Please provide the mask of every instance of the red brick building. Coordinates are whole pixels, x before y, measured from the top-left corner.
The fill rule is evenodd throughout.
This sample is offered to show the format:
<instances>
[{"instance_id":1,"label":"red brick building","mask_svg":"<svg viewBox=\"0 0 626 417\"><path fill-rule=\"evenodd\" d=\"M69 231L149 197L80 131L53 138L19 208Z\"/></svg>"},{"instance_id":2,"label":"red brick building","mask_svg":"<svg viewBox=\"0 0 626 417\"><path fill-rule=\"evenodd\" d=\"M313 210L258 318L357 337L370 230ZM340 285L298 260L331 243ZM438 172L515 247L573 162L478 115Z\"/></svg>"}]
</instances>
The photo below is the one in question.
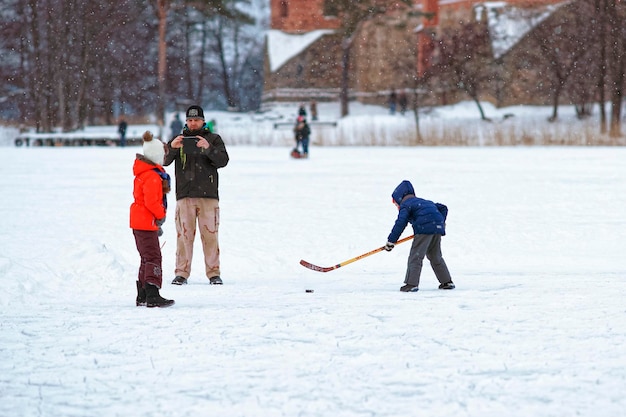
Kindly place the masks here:
<instances>
[{"instance_id":1,"label":"red brick building","mask_svg":"<svg viewBox=\"0 0 626 417\"><path fill-rule=\"evenodd\" d=\"M430 65L434 48L433 40L442 28L453 26L465 21L483 18L478 11L483 3L471 0L418 0L410 7L392 0L388 0L390 5L387 12L363 23L355 34L350 55L350 93L352 98L370 102L384 102L391 89L411 89L414 85L415 74L422 75ZM271 10L271 26L266 38L266 54L264 96L265 101L280 100L300 101L312 99L336 101L340 85L342 54L342 39L339 29L342 21L336 16L325 16L324 11L324 0L270 0ZM500 7L518 7L533 8L558 3L558 0L509 0Z\"/></svg>"},{"instance_id":2,"label":"red brick building","mask_svg":"<svg viewBox=\"0 0 626 417\"><path fill-rule=\"evenodd\" d=\"M324 0L270 0L271 14L271 29L279 30L290 33L301 33L308 32L320 29L336 29L340 27L340 22L336 17L324 16Z\"/></svg>"}]
</instances>

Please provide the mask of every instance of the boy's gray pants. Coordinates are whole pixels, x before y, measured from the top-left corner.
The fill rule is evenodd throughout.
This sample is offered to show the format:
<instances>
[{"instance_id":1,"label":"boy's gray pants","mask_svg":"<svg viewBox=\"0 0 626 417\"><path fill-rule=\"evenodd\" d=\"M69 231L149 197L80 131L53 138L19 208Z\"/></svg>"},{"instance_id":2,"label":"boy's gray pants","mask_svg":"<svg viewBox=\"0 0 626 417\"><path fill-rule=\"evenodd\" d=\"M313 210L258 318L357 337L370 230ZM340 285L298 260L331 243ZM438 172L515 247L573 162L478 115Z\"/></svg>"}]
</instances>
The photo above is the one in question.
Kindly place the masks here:
<instances>
[{"instance_id":1,"label":"boy's gray pants","mask_svg":"<svg viewBox=\"0 0 626 417\"><path fill-rule=\"evenodd\" d=\"M421 272L422 268L423 260L425 256L429 259L431 266L439 282L443 284L452 281L448 268L442 256L441 247L441 235L437 234L433 235L423 235L417 234L414 238L409 255L406 275L404 282L410 285L419 286Z\"/></svg>"}]
</instances>

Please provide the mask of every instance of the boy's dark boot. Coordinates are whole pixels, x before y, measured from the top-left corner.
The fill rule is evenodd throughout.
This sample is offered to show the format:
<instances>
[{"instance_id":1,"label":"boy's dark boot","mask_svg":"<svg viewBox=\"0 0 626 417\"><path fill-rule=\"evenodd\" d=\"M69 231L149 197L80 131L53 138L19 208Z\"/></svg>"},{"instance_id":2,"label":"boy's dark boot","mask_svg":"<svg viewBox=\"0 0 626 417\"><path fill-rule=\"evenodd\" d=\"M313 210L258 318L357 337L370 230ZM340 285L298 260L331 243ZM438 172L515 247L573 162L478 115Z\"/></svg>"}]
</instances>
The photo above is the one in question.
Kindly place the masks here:
<instances>
[{"instance_id":1,"label":"boy's dark boot","mask_svg":"<svg viewBox=\"0 0 626 417\"><path fill-rule=\"evenodd\" d=\"M452 281L448 281L450 282L443 283L439 285L439 289L448 290L455 289L455 285Z\"/></svg>"},{"instance_id":2,"label":"boy's dark boot","mask_svg":"<svg viewBox=\"0 0 626 417\"><path fill-rule=\"evenodd\" d=\"M155 307L162 307L160 308L168 307L174 304L176 301L165 299L159 295L159 289L155 286L151 284L147 284L145 289L146 293L146 306L150 308Z\"/></svg>"},{"instance_id":3,"label":"boy's dark boot","mask_svg":"<svg viewBox=\"0 0 626 417\"><path fill-rule=\"evenodd\" d=\"M139 281L136 281L137 292L136 305L137 306L146 306L146 290L144 289Z\"/></svg>"}]
</instances>

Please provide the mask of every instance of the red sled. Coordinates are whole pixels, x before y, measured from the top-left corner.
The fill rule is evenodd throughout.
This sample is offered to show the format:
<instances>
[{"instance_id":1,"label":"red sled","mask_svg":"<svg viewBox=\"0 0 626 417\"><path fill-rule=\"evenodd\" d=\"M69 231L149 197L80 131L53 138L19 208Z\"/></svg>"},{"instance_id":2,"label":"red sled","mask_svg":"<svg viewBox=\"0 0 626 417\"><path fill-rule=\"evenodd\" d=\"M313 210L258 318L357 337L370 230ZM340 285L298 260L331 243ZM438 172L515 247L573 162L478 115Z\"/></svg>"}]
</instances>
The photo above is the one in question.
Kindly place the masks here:
<instances>
[{"instance_id":1,"label":"red sled","mask_svg":"<svg viewBox=\"0 0 626 417\"><path fill-rule=\"evenodd\" d=\"M290 154L291 157L295 159L298 159L303 158L303 154L300 153L299 150L295 149L293 149Z\"/></svg>"}]
</instances>

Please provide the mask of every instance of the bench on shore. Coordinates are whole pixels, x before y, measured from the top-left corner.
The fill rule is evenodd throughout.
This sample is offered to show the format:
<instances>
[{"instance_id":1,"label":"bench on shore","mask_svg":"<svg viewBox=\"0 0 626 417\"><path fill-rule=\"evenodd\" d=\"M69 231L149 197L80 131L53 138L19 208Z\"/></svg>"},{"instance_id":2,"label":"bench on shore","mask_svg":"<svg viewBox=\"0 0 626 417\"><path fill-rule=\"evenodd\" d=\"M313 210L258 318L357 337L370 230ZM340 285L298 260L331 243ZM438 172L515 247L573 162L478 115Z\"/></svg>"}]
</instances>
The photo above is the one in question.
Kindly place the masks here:
<instances>
[{"instance_id":1,"label":"bench on shore","mask_svg":"<svg viewBox=\"0 0 626 417\"><path fill-rule=\"evenodd\" d=\"M93 126L81 130L69 132L56 132L46 133L26 132L19 135L15 138L14 143L16 147L25 146L119 146L120 138L117 132L117 126ZM127 146L140 145L142 142L142 136L145 131L149 130L158 136L159 129L157 125L131 125L127 127L126 142Z\"/></svg>"},{"instance_id":2,"label":"bench on shore","mask_svg":"<svg viewBox=\"0 0 626 417\"><path fill-rule=\"evenodd\" d=\"M308 123L311 128L313 128L316 126L321 126L336 127L338 122L334 121L312 121ZM291 128L295 127L296 123L294 122L292 123L288 122L277 122L273 124L274 128L274 129L285 128Z\"/></svg>"}]
</instances>

